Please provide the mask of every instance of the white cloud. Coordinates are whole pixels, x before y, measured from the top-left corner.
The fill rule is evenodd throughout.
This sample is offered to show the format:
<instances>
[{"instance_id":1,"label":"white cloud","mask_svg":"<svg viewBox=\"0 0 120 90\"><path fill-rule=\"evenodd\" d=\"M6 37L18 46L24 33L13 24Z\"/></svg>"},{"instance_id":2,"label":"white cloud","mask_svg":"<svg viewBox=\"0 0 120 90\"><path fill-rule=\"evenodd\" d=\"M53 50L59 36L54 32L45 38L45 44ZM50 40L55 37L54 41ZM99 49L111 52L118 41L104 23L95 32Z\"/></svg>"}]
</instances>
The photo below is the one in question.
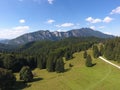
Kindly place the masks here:
<instances>
[{"instance_id":1,"label":"white cloud","mask_svg":"<svg viewBox=\"0 0 120 90\"><path fill-rule=\"evenodd\" d=\"M57 29L59 30L55 30L58 32L66 32L68 30Z\"/></svg>"},{"instance_id":2,"label":"white cloud","mask_svg":"<svg viewBox=\"0 0 120 90\"><path fill-rule=\"evenodd\" d=\"M95 19L91 17L87 17L89 18L86 18L86 22L87 21L91 23L97 23L102 22L102 20L98 18Z\"/></svg>"},{"instance_id":3,"label":"white cloud","mask_svg":"<svg viewBox=\"0 0 120 90\"><path fill-rule=\"evenodd\" d=\"M104 20L97 18L95 19L91 17L86 18L86 22L87 21L91 23L98 23L103 22L108 23L112 21L113 19L110 17L108 16L103 19Z\"/></svg>"},{"instance_id":4,"label":"white cloud","mask_svg":"<svg viewBox=\"0 0 120 90\"><path fill-rule=\"evenodd\" d=\"M64 23L60 25L54 25L59 28L62 27L71 27L75 25L72 23Z\"/></svg>"},{"instance_id":5,"label":"white cloud","mask_svg":"<svg viewBox=\"0 0 120 90\"><path fill-rule=\"evenodd\" d=\"M48 0L49 5L50 4L54 4L53 3L54 0Z\"/></svg>"},{"instance_id":6,"label":"white cloud","mask_svg":"<svg viewBox=\"0 0 120 90\"><path fill-rule=\"evenodd\" d=\"M32 0L32 1L37 3L40 4L44 2L48 2L49 4L53 4L54 0ZM25 1L23 0L17 0L20 2Z\"/></svg>"},{"instance_id":7,"label":"white cloud","mask_svg":"<svg viewBox=\"0 0 120 90\"><path fill-rule=\"evenodd\" d=\"M50 24L51 24L55 22L56 21L51 19L46 22Z\"/></svg>"},{"instance_id":8,"label":"white cloud","mask_svg":"<svg viewBox=\"0 0 120 90\"><path fill-rule=\"evenodd\" d=\"M26 32L30 29L29 26L16 26L18 27L14 27L9 29L0 29L0 38L7 39L12 39L17 37L23 34L28 33Z\"/></svg>"},{"instance_id":9,"label":"white cloud","mask_svg":"<svg viewBox=\"0 0 120 90\"><path fill-rule=\"evenodd\" d=\"M106 16L103 20L103 22L108 23L112 21L113 19L112 18L107 16L107 18Z\"/></svg>"},{"instance_id":10,"label":"white cloud","mask_svg":"<svg viewBox=\"0 0 120 90\"><path fill-rule=\"evenodd\" d=\"M86 17L86 21L91 22L92 24L93 18L92 17L88 17L87 19Z\"/></svg>"},{"instance_id":11,"label":"white cloud","mask_svg":"<svg viewBox=\"0 0 120 90\"><path fill-rule=\"evenodd\" d=\"M70 27L74 25L73 23L65 23L60 26L62 27Z\"/></svg>"},{"instance_id":12,"label":"white cloud","mask_svg":"<svg viewBox=\"0 0 120 90\"><path fill-rule=\"evenodd\" d=\"M95 30L97 28L94 26L90 26L91 29Z\"/></svg>"},{"instance_id":13,"label":"white cloud","mask_svg":"<svg viewBox=\"0 0 120 90\"><path fill-rule=\"evenodd\" d=\"M104 32L104 34L112 35L112 33L108 32Z\"/></svg>"},{"instance_id":14,"label":"white cloud","mask_svg":"<svg viewBox=\"0 0 120 90\"><path fill-rule=\"evenodd\" d=\"M117 8L112 10L110 14L120 14L120 6L118 7Z\"/></svg>"},{"instance_id":15,"label":"white cloud","mask_svg":"<svg viewBox=\"0 0 120 90\"><path fill-rule=\"evenodd\" d=\"M23 19L19 20L19 23L25 23L25 21L26 20Z\"/></svg>"},{"instance_id":16,"label":"white cloud","mask_svg":"<svg viewBox=\"0 0 120 90\"><path fill-rule=\"evenodd\" d=\"M59 29L55 31L60 32L63 30Z\"/></svg>"},{"instance_id":17,"label":"white cloud","mask_svg":"<svg viewBox=\"0 0 120 90\"><path fill-rule=\"evenodd\" d=\"M57 27L70 27L75 25L72 23L64 23L60 25L54 25Z\"/></svg>"}]
</instances>

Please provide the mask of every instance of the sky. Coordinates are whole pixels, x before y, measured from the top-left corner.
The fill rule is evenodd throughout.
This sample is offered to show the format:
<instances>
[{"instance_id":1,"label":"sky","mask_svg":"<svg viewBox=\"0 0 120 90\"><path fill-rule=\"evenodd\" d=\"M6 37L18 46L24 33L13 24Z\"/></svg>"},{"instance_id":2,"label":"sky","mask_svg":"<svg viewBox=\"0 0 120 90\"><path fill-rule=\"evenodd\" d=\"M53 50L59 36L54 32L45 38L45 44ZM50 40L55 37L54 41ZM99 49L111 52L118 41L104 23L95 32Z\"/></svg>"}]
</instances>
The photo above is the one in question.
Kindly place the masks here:
<instances>
[{"instance_id":1,"label":"sky","mask_svg":"<svg viewBox=\"0 0 120 90\"><path fill-rule=\"evenodd\" d=\"M92 30L97 30L107 34L111 34L113 35L120 36L120 0L0 0L0 39L12 39L17 37L23 34L32 32L40 30L49 30L53 32L54 31L67 31L73 29L77 29L85 27L90 28L94 29Z\"/></svg>"}]
</instances>

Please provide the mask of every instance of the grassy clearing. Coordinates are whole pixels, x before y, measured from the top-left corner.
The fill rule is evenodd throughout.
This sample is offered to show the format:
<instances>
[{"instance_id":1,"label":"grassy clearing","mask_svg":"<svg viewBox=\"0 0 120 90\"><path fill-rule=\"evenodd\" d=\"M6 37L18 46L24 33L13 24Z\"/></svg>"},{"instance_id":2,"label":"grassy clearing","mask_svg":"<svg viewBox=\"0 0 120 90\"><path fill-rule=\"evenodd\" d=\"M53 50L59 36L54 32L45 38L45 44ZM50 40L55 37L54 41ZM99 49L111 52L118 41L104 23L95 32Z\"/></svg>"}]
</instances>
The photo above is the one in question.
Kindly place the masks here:
<instances>
[{"instance_id":1,"label":"grassy clearing","mask_svg":"<svg viewBox=\"0 0 120 90\"><path fill-rule=\"evenodd\" d=\"M89 68L85 66L83 56L83 52L79 52L81 53L76 53L74 54L74 58L72 60L68 61L65 62L65 66L66 72L64 73L54 73L56 72L50 73L45 70L42 70L36 69L32 72L36 74L36 76L34 80L34 82L28 83L29 87L24 88L23 90L119 90L120 86L120 70L110 65L99 59L93 59L93 63L96 63L96 65L92 67L89 67ZM74 66L71 68L69 67L69 63L70 63ZM91 54L92 52L92 50L87 51ZM18 79L18 74L17 77Z\"/></svg>"}]
</instances>

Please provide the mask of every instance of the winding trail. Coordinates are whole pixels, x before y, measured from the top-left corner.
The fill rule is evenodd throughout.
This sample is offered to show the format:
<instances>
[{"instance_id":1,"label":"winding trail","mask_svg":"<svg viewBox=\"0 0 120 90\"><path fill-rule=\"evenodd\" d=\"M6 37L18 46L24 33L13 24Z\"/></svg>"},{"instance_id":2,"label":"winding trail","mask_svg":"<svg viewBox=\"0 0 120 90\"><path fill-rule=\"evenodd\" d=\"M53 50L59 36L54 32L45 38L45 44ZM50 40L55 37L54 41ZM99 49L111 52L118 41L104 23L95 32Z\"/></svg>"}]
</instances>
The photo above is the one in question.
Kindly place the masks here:
<instances>
[{"instance_id":1,"label":"winding trail","mask_svg":"<svg viewBox=\"0 0 120 90\"><path fill-rule=\"evenodd\" d=\"M120 68L120 66L113 63L100 56L99 58L104 61L112 65L113 66L118 68L119 70Z\"/></svg>"}]
</instances>

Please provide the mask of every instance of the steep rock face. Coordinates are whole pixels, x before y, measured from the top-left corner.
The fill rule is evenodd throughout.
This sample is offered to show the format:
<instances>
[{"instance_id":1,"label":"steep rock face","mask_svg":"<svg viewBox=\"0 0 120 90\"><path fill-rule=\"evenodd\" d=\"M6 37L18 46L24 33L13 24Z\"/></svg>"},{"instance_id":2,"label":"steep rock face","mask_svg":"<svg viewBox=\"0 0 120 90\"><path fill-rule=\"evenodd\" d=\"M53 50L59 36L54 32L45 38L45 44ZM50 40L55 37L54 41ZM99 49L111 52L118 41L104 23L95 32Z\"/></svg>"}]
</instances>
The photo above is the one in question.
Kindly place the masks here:
<instances>
[{"instance_id":1,"label":"steep rock face","mask_svg":"<svg viewBox=\"0 0 120 90\"><path fill-rule=\"evenodd\" d=\"M93 30L89 28L82 28L80 29L76 29L65 32L60 32L54 31L56 32L51 32L47 30L46 31L42 30L36 32L30 33L25 34L21 36L11 40L6 43L10 44L23 44L34 41L45 40L58 40L63 38L72 37L87 37L92 36L102 38L111 38L115 36L105 34L101 32Z\"/></svg>"}]
</instances>

